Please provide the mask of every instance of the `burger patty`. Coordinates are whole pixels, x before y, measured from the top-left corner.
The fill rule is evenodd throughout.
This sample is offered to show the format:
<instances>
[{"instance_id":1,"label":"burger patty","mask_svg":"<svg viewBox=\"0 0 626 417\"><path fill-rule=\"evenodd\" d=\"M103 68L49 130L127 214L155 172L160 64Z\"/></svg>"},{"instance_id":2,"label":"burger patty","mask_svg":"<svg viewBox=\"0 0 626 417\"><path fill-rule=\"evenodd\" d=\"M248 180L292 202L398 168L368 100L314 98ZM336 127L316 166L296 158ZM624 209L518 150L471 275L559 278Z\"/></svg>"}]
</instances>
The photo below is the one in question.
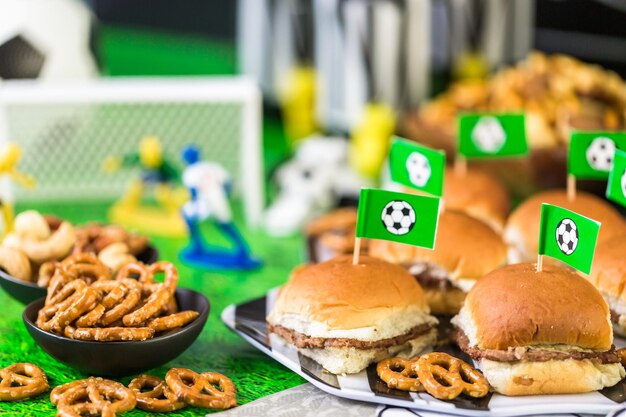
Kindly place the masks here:
<instances>
[{"instance_id":1,"label":"burger patty","mask_svg":"<svg viewBox=\"0 0 626 417\"><path fill-rule=\"evenodd\" d=\"M615 324L619 324L619 320L621 316L621 314L620 314L615 311L611 309L610 310L610 315L611 321Z\"/></svg>"},{"instance_id":2,"label":"burger patty","mask_svg":"<svg viewBox=\"0 0 626 417\"><path fill-rule=\"evenodd\" d=\"M413 265L407 268L409 272L413 275L422 288L434 289L444 291L452 290L457 288L448 278L441 270L437 270L432 266L428 264L416 264L418 265Z\"/></svg>"},{"instance_id":3,"label":"burger patty","mask_svg":"<svg viewBox=\"0 0 626 417\"><path fill-rule=\"evenodd\" d=\"M566 352L562 352L537 349L531 349L527 347L511 347L507 350L485 349L481 349L469 346L469 340L466 334L459 329L456 334L456 341L460 348L474 360L486 359L501 362L545 362L551 360L564 360L568 359L581 360L587 359L605 364L620 363L619 358L613 346L609 351L599 352L585 352L573 350Z\"/></svg>"},{"instance_id":4,"label":"burger patty","mask_svg":"<svg viewBox=\"0 0 626 417\"><path fill-rule=\"evenodd\" d=\"M401 345L406 343L410 340L414 339L429 332L434 326L430 324L423 324L414 327L404 334L396 337L372 341L365 341L347 338L334 338L312 337L287 328L280 325L274 325L268 324L268 333L274 333L299 348L321 349L324 348L354 348L363 350L370 349L386 348Z\"/></svg>"}]
</instances>

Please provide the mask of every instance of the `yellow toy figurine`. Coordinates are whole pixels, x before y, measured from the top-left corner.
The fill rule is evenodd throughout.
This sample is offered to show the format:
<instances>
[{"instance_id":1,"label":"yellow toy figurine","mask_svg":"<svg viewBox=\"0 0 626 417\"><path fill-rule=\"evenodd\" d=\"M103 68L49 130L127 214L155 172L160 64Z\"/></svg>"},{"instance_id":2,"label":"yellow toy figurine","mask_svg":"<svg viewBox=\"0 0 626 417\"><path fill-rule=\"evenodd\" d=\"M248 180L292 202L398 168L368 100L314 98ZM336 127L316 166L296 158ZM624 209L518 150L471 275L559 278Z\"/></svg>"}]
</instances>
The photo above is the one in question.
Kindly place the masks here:
<instances>
[{"instance_id":1,"label":"yellow toy figurine","mask_svg":"<svg viewBox=\"0 0 626 417\"><path fill-rule=\"evenodd\" d=\"M379 177L382 166L387 155L391 135L393 134L395 126L395 118L393 110L388 106L384 104L371 102L364 108L364 116L361 122L354 127L351 133L351 145L349 153L349 163L352 168L361 175L367 178L374 179Z\"/></svg>"},{"instance_id":2,"label":"yellow toy figurine","mask_svg":"<svg viewBox=\"0 0 626 417\"><path fill-rule=\"evenodd\" d=\"M285 78L281 85L280 92L280 98L286 133L292 145L316 131L315 108L315 72L313 68L309 66L298 66L293 68Z\"/></svg>"},{"instance_id":3,"label":"yellow toy figurine","mask_svg":"<svg viewBox=\"0 0 626 417\"><path fill-rule=\"evenodd\" d=\"M7 143L0 151L0 204L2 228L0 236L3 238L8 233L13 230L14 216L14 210L13 206L14 200L12 189L14 183L30 189L35 186L35 182L34 178L17 170L17 164L21 158L22 152L20 147L14 143Z\"/></svg>"},{"instance_id":4,"label":"yellow toy figurine","mask_svg":"<svg viewBox=\"0 0 626 417\"><path fill-rule=\"evenodd\" d=\"M103 168L106 172L113 173L123 168L140 168L141 174L138 179L132 180L125 193L110 211L110 217L112 221L118 223L150 233L159 234L167 236L184 236L186 232L186 227L179 213L181 206L187 198L187 193L183 188L177 189L172 185L179 177L178 170L164 156L160 140L155 136L146 136L140 142L138 152L124 155L107 157L103 162ZM152 191L156 206L144 203L148 191Z\"/></svg>"}]
</instances>

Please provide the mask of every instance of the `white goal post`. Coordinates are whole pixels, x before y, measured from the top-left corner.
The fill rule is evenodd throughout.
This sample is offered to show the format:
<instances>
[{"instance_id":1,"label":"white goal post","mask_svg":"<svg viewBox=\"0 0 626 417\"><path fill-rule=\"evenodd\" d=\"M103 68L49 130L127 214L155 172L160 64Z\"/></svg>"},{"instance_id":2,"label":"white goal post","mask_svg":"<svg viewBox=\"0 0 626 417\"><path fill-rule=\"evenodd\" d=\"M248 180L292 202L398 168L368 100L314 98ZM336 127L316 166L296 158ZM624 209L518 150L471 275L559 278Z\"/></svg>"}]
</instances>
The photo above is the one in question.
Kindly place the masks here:
<instances>
[{"instance_id":1,"label":"white goal post","mask_svg":"<svg viewBox=\"0 0 626 417\"><path fill-rule=\"evenodd\" d=\"M183 168L180 152L186 144L195 144L201 149L203 159L220 163L232 174L235 184L235 195L241 198L247 223L251 226L259 225L265 197L261 131L262 123L262 100L258 87L250 79L235 77L156 78L113 78L74 82L10 81L0 82L0 144L9 141L17 142L24 150L19 169L36 177L38 186L32 190L15 189L21 201L45 201L83 199L113 199L122 193L128 181L138 174L136 169L109 175L101 171L101 161L108 156L137 152L139 142L144 136L155 135L161 139L166 157L179 168Z\"/></svg>"}]
</instances>

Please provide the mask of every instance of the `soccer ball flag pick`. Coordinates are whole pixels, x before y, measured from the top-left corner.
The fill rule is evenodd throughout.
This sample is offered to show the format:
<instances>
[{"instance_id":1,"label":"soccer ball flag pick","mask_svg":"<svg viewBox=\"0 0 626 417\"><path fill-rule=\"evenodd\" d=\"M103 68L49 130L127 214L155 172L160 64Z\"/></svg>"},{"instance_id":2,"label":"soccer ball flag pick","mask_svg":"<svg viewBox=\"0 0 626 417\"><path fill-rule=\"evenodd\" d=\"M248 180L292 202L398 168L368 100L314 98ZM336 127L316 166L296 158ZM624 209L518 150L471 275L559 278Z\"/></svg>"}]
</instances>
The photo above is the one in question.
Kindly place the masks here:
<instances>
[{"instance_id":1,"label":"soccer ball flag pick","mask_svg":"<svg viewBox=\"0 0 626 417\"><path fill-rule=\"evenodd\" d=\"M617 150L626 151L626 132L573 132L570 138L568 154L568 181L567 186L569 199L574 200L576 191L576 179L607 179L613 165L614 155Z\"/></svg>"},{"instance_id":2,"label":"soccer ball flag pick","mask_svg":"<svg viewBox=\"0 0 626 417\"><path fill-rule=\"evenodd\" d=\"M481 158L522 156L528 154L528 148L525 130L525 118L523 114L505 114L473 113L460 115L458 121L458 154L465 158Z\"/></svg>"},{"instance_id":3,"label":"soccer ball flag pick","mask_svg":"<svg viewBox=\"0 0 626 417\"><path fill-rule=\"evenodd\" d=\"M360 238L366 238L386 240L433 249L437 230L440 201L440 198L408 194L383 190L363 188L360 193L356 231L356 237L354 257L354 264L358 264L358 260L360 248Z\"/></svg>"},{"instance_id":4,"label":"soccer ball flag pick","mask_svg":"<svg viewBox=\"0 0 626 417\"><path fill-rule=\"evenodd\" d=\"M414 188L435 196L440 197L443 192L443 182L445 167L445 153L442 151L437 151L410 141L395 137L392 143L389 158L389 165L392 180L403 185Z\"/></svg>"},{"instance_id":5,"label":"soccer ball flag pick","mask_svg":"<svg viewBox=\"0 0 626 417\"><path fill-rule=\"evenodd\" d=\"M626 152L616 149L614 155L612 168L609 173L606 194L607 198L626 207Z\"/></svg>"},{"instance_id":6,"label":"soccer ball flag pick","mask_svg":"<svg viewBox=\"0 0 626 417\"><path fill-rule=\"evenodd\" d=\"M590 272L600 226L599 222L563 208L544 203L541 212L539 246L538 254L537 271L541 272L543 255L553 257L586 274Z\"/></svg>"}]
</instances>

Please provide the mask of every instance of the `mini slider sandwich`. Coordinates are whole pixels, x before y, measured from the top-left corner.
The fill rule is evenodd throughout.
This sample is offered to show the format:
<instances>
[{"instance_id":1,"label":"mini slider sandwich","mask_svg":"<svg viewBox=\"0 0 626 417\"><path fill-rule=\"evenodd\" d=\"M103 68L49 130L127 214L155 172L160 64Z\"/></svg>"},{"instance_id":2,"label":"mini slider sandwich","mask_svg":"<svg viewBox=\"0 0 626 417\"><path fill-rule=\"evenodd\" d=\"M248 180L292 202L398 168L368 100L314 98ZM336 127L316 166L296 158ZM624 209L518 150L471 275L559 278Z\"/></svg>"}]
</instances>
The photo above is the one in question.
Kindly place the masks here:
<instances>
[{"instance_id":1,"label":"mini slider sandwich","mask_svg":"<svg viewBox=\"0 0 626 417\"><path fill-rule=\"evenodd\" d=\"M622 336L626 336L626 236L619 236L599 244L597 246L589 279L594 286L599 290L609 305L613 327L616 333Z\"/></svg>"},{"instance_id":2,"label":"mini slider sandwich","mask_svg":"<svg viewBox=\"0 0 626 417\"><path fill-rule=\"evenodd\" d=\"M402 267L362 255L358 265L352 265L352 256L340 256L329 261L311 265L305 265L295 269L286 285L281 289L274 307L267 318L270 342L294 345L302 355L312 358L333 374L358 373L372 363L393 356L411 357L433 344L436 338L436 318L431 316L422 290L412 276Z\"/></svg>"},{"instance_id":3,"label":"mini slider sandwich","mask_svg":"<svg viewBox=\"0 0 626 417\"><path fill-rule=\"evenodd\" d=\"M445 174L444 191L443 196L446 209L463 212L484 222L501 234L510 210L510 198L506 189L500 181L487 173L477 169L469 169L464 173L460 173L452 167L447 167Z\"/></svg>"},{"instance_id":4,"label":"mini slider sandwich","mask_svg":"<svg viewBox=\"0 0 626 417\"><path fill-rule=\"evenodd\" d=\"M502 267L481 278L469 293L459 314L451 320L458 329L457 341L461 349L474 359L494 390L505 395L561 394L590 392L617 384L626 374L613 345L613 336L608 307L601 295L588 281L569 269L544 264L542 272L536 272L536 264L526 263Z\"/></svg>"},{"instance_id":5,"label":"mini slider sandwich","mask_svg":"<svg viewBox=\"0 0 626 417\"><path fill-rule=\"evenodd\" d=\"M410 272L424 289L426 298L433 314L450 315L456 314L462 306L465 295L479 278L506 263L507 250L502 238L486 224L464 213L445 210L440 216L434 250L382 240L373 240L369 242L369 255L400 265Z\"/></svg>"},{"instance_id":6,"label":"mini slider sandwich","mask_svg":"<svg viewBox=\"0 0 626 417\"><path fill-rule=\"evenodd\" d=\"M315 262L320 262L331 259L338 255L352 253L354 248L355 240L355 232L357 220L357 212L356 208L350 207L342 207L329 212L311 221L306 227L305 232L308 239L308 248L310 261ZM366 249L362 244L361 251Z\"/></svg>"},{"instance_id":7,"label":"mini slider sandwich","mask_svg":"<svg viewBox=\"0 0 626 417\"><path fill-rule=\"evenodd\" d=\"M566 190L560 189L546 191L533 195L517 207L508 219L503 235L505 241L509 247L509 253L508 258L510 263L531 262L536 258L538 244L542 202L562 207L598 221L602 224L598 238L598 244L612 238L626 233L626 222L616 209L604 200L586 192L577 191L575 199L571 201L567 198Z\"/></svg>"}]
</instances>

